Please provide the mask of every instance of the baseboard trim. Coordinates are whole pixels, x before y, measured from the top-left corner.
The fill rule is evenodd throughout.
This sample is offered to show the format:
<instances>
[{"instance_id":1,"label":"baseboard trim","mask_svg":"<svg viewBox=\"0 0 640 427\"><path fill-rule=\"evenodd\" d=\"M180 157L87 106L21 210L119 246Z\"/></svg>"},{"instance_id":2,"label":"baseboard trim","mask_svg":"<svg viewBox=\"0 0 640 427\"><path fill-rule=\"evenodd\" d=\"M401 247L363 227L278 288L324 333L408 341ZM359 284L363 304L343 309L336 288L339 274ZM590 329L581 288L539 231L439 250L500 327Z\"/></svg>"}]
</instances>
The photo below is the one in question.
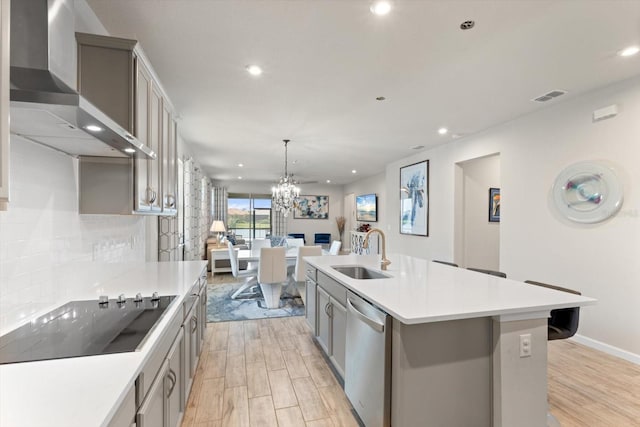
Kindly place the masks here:
<instances>
[{"instance_id":1,"label":"baseboard trim","mask_svg":"<svg viewBox=\"0 0 640 427\"><path fill-rule=\"evenodd\" d=\"M577 334L570 339L576 342L603 352L623 359L638 365L640 365L640 355L635 354L630 352L593 339Z\"/></svg>"}]
</instances>

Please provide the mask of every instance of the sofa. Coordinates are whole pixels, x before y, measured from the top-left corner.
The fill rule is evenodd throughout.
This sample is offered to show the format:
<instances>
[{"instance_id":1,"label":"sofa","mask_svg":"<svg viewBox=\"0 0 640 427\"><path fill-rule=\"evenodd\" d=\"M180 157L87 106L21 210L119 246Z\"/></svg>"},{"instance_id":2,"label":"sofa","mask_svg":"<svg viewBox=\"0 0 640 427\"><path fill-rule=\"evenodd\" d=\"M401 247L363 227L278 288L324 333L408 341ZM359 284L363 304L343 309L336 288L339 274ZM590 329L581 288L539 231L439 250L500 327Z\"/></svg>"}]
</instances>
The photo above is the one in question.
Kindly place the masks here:
<instances>
[{"instance_id":1,"label":"sofa","mask_svg":"<svg viewBox=\"0 0 640 427\"><path fill-rule=\"evenodd\" d=\"M214 249L228 249L226 238L221 243L219 248L217 242L217 237L213 236L208 238L206 242L206 254L208 263L208 267L209 271L213 271L212 266L211 251ZM230 263L229 259L217 259L215 263L215 269L230 269ZM233 236L231 237L234 238L235 242L234 248L241 249L249 249L244 239ZM239 267L241 270L247 268L247 261L239 261Z\"/></svg>"}]
</instances>

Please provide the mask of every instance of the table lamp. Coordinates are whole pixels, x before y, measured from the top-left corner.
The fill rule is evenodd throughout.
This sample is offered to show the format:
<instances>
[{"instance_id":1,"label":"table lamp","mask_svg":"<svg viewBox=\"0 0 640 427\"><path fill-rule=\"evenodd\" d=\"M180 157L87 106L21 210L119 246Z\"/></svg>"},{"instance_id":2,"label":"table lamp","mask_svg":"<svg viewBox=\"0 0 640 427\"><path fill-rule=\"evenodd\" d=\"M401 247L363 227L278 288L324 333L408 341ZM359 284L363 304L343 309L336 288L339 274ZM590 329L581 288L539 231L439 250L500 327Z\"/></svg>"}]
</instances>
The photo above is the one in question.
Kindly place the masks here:
<instances>
[{"instance_id":1,"label":"table lamp","mask_svg":"<svg viewBox=\"0 0 640 427\"><path fill-rule=\"evenodd\" d=\"M213 232L217 233L217 247L220 248L220 243L222 239L221 234L225 233L226 231L225 226L223 221L218 220L214 220L210 229L211 232Z\"/></svg>"}]
</instances>

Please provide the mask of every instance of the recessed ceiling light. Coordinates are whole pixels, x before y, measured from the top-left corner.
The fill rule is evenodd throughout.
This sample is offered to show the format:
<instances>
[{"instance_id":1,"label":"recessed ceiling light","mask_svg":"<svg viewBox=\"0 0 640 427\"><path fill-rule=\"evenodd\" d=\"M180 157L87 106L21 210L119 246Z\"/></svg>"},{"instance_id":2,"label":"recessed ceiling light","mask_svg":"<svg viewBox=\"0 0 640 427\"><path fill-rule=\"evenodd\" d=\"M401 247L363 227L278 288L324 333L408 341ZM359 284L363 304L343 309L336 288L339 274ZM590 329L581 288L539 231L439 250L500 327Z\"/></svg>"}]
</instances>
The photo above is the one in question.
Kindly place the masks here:
<instances>
[{"instance_id":1,"label":"recessed ceiling light","mask_svg":"<svg viewBox=\"0 0 640 427\"><path fill-rule=\"evenodd\" d=\"M129 153L135 153L136 151L135 149L131 148L126 148L122 151Z\"/></svg>"},{"instance_id":2,"label":"recessed ceiling light","mask_svg":"<svg viewBox=\"0 0 640 427\"><path fill-rule=\"evenodd\" d=\"M447 128L443 127L442 127L438 129L438 133L441 135L443 135L447 134L448 130Z\"/></svg>"},{"instance_id":3,"label":"recessed ceiling light","mask_svg":"<svg viewBox=\"0 0 640 427\"><path fill-rule=\"evenodd\" d=\"M243 179L242 176L238 176L238 180L242 180Z\"/></svg>"},{"instance_id":4,"label":"recessed ceiling light","mask_svg":"<svg viewBox=\"0 0 640 427\"><path fill-rule=\"evenodd\" d=\"M327 178L326 183L331 183L331 181L332 180L328 179Z\"/></svg>"},{"instance_id":5,"label":"recessed ceiling light","mask_svg":"<svg viewBox=\"0 0 640 427\"><path fill-rule=\"evenodd\" d=\"M241 162L240 164L239 162L238 167L242 167L241 168L244 166Z\"/></svg>"},{"instance_id":6,"label":"recessed ceiling light","mask_svg":"<svg viewBox=\"0 0 640 427\"><path fill-rule=\"evenodd\" d=\"M246 68L247 72L253 76L258 76L262 74L262 70L259 66L255 65L247 65Z\"/></svg>"},{"instance_id":7,"label":"recessed ceiling light","mask_svg":"<svg viewBox=\"0 0 640 427\"><path fill-rule=\"evenodd\" d=\"M95 125L88 125L84 128L88 130L88 131L95 132L99 132L103 130L103 128L99 126Z\"/></svg>"},{"instance_id":8,"label":"recessed ceiling light","mask_svg":"<svg viewBox=\"0 0 640 427\"><path fill-rule=\"evenodd\" d=\"M391 3L387 1L377 1L371 5L370 10L373 14L380 16L383 16L389 13L391 9Z\"/></svg>"},{"instance_id":9,"label":"recessed ceiling light","mask_svg":"<svg viewBox=\"0 0 640 427\"><path fill-rule=\"evenodd\" d=\"M356 174L357 172L355 169L351 171L352 174Z\"/></svg>"},{"instance_id":10,"label":"recessed ceiling light","mask_svg":"<svg viewBox=\"0 0 640 427\"><path fill-rule=\"evenodd\" d=\"M626 57L632 56L640 52L640 47L636 46L631 46L624 49L619 52L619 56Z\"/></svg>"}]
</instances>

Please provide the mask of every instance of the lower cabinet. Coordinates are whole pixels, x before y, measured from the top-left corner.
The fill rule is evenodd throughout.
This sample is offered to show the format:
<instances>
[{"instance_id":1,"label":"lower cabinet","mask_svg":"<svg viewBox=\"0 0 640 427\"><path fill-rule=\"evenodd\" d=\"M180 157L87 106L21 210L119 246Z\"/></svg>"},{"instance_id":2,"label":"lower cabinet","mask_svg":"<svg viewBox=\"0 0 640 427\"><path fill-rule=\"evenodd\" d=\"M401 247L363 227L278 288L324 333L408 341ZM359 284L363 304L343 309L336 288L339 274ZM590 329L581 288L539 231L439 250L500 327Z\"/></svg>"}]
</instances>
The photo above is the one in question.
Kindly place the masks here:
<instances>
[{"instance_id":1,"label":"lower cabinet","mask_svg":"<svg viewBox=\"0 0 640 427\"><path fill-rule=\"evenodd\" d=\"M163 427L167 425L165 422L165 381L168 370L168 361L165 361L161 367L145 398L143 403L137 413L137 427Z\"/></svg>"},{"instance_id":2,"label":"lower cabinet","mask_svg":"<svg viewBox=\"0 0 640 427\"><path fill-rule=\"evenodd\" d=\"M305 281L305 317L307 322L311 329L313 334L316 335L317 331L316 310L317 310L316 293L316 286L317 286L315 281L307 277Z\"/></svg>"},{"instance_id":3,"label":"lower cabinet","mask_svg":"<svg viewBox=\"0 0 640 427\"><path fill-rule=\"evenodd\" d=\"M330 295L321 287L317 287L317 305L318 309L317 314L317 338L320 345L327 355L331 356L331 318L329 313L330 307Z\"/></svg>"},{"instance_id":4,"label":"lower cabinet","mask_svg":"<svg viewBox=\"0 0 640 427\"><path fill-rule=\"evenodd\" d=\"M183 342L184 332L182 327L178 336L174 342L172 348L167 356L168 365L167 382L166 400L167 408L166 418L167 422L166 427L177 427L184 414L185 406L183 403L182 390L182 370L181 366L183 359Z\"/></svg>"},{"instance_id":5,"label":"lower cabinet","mask_svg":"<svg viewBox=\"0 0 640 427\"><path fill-rule=\"evenodd\" d=\"M346 325L347 311L345 307L335 300L331 299L331 314L332 336L332 350L330 358L336 368L344 379L345 366L346 358L345 359L346 337Z\"/></svg>"},{"instance_id":6,"label":"lower cabinet","mask_svg":"<svg viewBox=\"0 0 640 427\"><path fill-rule=\"evenodd\" d=\"M182 360L183 329L181 328L150 388L143 402L138 411L136 421L136 427L177 427L182 417L184 409L181 400L181 370L180 368Z\"/></svg>"},{"instance_id":7,"label":"lower cabinet","mask_svg":"<svg viewBox=\"0 0 640 427\"><path fill-rule=\"evenodd\" d=\"M317 339L320 345L332 362L335 368L342 377L344 377L345 361L346 333L346 308L342 303L319 284L317 287ZM346 293L346 288L339 285Z\"/></svg>"}]
</instances>

